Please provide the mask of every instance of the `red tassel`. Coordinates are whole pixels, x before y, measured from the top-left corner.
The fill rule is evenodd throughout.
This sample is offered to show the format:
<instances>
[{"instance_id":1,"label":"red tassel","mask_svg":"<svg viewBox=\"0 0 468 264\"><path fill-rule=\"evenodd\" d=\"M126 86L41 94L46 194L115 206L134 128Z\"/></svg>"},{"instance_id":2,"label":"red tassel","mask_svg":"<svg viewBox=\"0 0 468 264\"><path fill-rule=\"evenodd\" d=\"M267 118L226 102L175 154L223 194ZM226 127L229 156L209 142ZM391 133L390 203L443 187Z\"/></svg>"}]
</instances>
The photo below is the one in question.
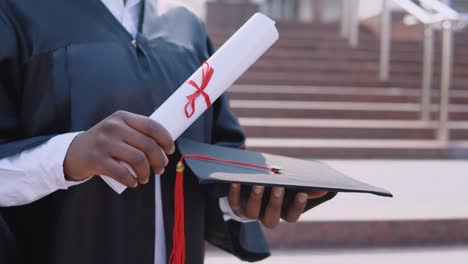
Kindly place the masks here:
<instances>
[{"instance_id":1,"label":"red tassel","mask_svg":"<svg viewBox=\"0 0 468 264\"><path fill-rule=\"evenodd\" d=\"M169 258L169 264L185 264L185 258L186 254L185 247L185 220L184 189L183 191L184 183L184 173L185 167L183 162L185 158L191 158L210 161L225 163L233 165L266 170L276 173L280 173L280 169L253 164L229 160L220 159L194 154L185 154L180 159L176 167L176 177L174 189L174 203L175 209L173 235L173 246L171 254Z\"/></svg>"},{"instance_id":2,"label":"red tassel","mask_svg":"<svg viewBox=\"0 0 468 264\"><path fill-rule=\"evenodd\" d=\"M174 202L175 210L173 234L173 246L169 261L170 264L185 264L185 227L184 223L185 219L184 211L185 207L184 204L183 177L185 167L183 163L183 156L177 164L176 172L177 171L175 184L174 191Z\"/></svg>"}]
</instances>

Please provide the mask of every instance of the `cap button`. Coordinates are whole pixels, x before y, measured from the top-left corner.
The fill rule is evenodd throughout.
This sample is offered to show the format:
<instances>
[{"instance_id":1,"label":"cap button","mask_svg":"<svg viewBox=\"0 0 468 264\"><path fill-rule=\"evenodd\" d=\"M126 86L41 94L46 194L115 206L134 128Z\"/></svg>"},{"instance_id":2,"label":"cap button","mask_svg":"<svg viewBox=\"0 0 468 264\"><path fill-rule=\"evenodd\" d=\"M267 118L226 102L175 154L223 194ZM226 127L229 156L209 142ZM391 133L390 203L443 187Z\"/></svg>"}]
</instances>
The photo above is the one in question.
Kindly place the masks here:
<instances>
[{"instance_id":1,"label":"cap button","mask_svg":"<svg viewBox=\"0 0 468 264\"><path fill-rule=\"evenodd\" d=\"M181 161L179 161L176 166L176 171L179 172L184 172L185 168L184 163Z\"/></svg>"}]
</instances>

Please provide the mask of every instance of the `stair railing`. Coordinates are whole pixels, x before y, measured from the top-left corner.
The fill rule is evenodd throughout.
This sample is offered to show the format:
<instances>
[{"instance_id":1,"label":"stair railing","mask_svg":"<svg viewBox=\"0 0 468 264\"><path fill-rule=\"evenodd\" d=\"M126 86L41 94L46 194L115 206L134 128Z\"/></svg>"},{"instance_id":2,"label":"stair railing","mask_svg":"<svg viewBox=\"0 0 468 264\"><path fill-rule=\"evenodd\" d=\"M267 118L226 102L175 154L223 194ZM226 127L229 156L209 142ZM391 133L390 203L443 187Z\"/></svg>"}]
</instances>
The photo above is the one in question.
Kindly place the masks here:
<instances>
[{"instance_id":1,"label":"stair railing","mask_svg":"<svg viewBox=\"0 0 468 264\"><path fill-rule=\"evenodd\" d=\"M341 35L348 39L349 45L354 48L358 46L359 42L359 0L343 0L341 10Z\"/></svg>"},{"instance_id":2,"label":"stair railing","mask_svg":"<svg viewBox=\"0 0 468 264\"><path fill-rule=\"evenodd\" d=\"M391 4L395 4L414 17L424 25L423 56L422 83L420 102L420 119L427 122L431 121L431 102L434 55L434 29L439 26L442 31L442 47L441 70L440 96L439 107L439 123L437 137L441 144L447 145L449 141L449 133L448 129L449 115L450 91L452 78L453 50L453 35L454 23L461 20L460 15L454 10L445 4L436 0L419 0L421 6L416 4L410 0L383 0L383 4L380 19L380 43L379 66L379 79L382 81L388 81L390 77L391 45ZM342 32L355 32L360 33L355 29L344 29L345 25L349 27L359 27L357 12L358 7L349 8L352 0L343 0L342 25ZM356 21L348 21L355 18ZM348 15L344 14L348 10ZM355 13L357 15L349 15ZM348 22L344 22L345 18Z\"/></svg>"}]
</instances>

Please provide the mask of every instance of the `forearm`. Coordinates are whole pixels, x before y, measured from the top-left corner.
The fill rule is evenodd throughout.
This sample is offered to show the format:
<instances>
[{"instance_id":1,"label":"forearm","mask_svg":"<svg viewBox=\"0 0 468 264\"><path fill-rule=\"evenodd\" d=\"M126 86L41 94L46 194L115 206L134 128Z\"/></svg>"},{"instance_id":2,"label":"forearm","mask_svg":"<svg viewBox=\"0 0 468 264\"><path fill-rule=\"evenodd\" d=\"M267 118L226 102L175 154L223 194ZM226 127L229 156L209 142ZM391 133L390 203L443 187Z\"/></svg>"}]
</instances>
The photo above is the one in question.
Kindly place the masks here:
<instances>
[{"instance_id":1,"label":"forearm","mask_svg":"<svg viewBox=\"0 0 468 264\"><path fill-rule=\"evenodd\" d=\"M61 189L65 189L83 182L66 181L63 170L63 162L69 146L78 133L59 134L48 141L36 147L23 151L18 154L0 159L0 206L15 206L30 203Z\"/></svg>"}]
</instances>

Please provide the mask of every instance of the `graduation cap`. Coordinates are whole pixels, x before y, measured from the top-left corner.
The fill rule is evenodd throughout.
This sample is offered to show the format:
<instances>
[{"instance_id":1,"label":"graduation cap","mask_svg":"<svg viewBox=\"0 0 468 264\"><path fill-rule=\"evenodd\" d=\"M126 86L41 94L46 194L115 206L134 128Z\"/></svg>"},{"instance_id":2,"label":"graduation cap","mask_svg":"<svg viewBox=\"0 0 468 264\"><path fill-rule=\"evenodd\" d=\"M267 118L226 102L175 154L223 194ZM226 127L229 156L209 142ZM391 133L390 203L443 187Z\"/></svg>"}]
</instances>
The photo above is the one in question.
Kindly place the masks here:
<instances>
[{"instance_id":1,"label":"graduation cap","mask_svg":"<svg viewBox=\"0 0 468 264\"><path fill-rule=\"evenodd\" d=\"M319 161L310 161L263 153L200 143L189 139L181 138L177 141L179 150L182 155L177 165L177 169L175 188L175 218L173 238L174 244L169 263L185 263L184 221L183 174L187 165L201 184L226 183L238 183L251 186L256 185L262 185L268 187L279 186L287 188L284 197L283 208L288 207L293 200L297 192L317 191L366 193L388 197L393 197L389 191L351 178ZM261 213L262 215L269 200L268 189L266 189L263 197ZM249 195L250 191L248 189L242 193L244 197ZM227 187L224 194L227 195Z\"/></svg>"},{"instance_id":2,"label":"graduation cap","mask_svg":"<svg viewBox=\"0 0 468 264\"><path fill-rule=\"evenodd\" d=\"M189 139L182 138L178 140L178 149L182 153L183 157L182 161L191 169L198 179L201 184L218 183L239 183L245 185L262 185L271 187L276 186L295 189L303 191L312 191L317 190L335 192L344 192L367 193L388 197L392 197L392 194L387 190L370 185L347 176L342 173L319 161L298 159L282 156L225 147L200 143Z\"/></svg>"}]
</instances>

